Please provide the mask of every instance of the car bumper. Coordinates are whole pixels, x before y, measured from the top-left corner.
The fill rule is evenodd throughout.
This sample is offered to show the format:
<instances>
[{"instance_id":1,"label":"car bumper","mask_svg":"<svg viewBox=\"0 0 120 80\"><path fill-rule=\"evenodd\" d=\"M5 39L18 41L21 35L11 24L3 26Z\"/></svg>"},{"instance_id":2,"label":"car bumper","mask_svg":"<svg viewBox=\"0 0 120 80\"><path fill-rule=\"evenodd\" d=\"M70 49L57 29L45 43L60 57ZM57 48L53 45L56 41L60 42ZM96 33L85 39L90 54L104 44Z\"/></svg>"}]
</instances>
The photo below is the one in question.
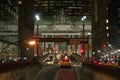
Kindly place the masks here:
<instances>
[{"instance_id":1,"label":"car bumper","mask_svg":"<svg viewBox=\"0 0 120 80\"><path fill-rule=\"evenodd\" d=\"M62 68L71 68L71 64L67 63L61 63L60 66Z\"/></svg>"}]
</instances>

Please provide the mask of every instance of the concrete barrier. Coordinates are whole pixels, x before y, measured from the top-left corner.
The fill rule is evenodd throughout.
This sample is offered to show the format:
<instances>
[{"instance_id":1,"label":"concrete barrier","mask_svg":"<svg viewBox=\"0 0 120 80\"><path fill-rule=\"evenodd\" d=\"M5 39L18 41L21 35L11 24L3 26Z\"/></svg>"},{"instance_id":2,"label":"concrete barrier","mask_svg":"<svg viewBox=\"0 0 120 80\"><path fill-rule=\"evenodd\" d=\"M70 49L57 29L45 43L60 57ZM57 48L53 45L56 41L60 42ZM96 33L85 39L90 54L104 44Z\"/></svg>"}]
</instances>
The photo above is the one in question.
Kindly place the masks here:
<instances>
[{"instance_id":1,"label":"concrete barrier","mask_svg":"<svg viewBox=\"0 0 120 80\"><path fill-rule=\"evenodd\" d=\"M85 67L81 67L79 71L81 78L81 80L120 80L118 78L108 75L105 73L101 73L90 69Z\"/></svg>"},{"instance_id":2,"label":"concrete barrier","mask_svg":"<svg viewBox=\"0 0 120 80\"><path fill-rule=\"evenodd\" d=\"M41 68L40 64L35 64L31 65L27 65L23 67L20 67L16 69L11 69L7 71L4 71L0 72L0 80L32 80L39 71ZM16 68L15 66L14 68Z\"/></svg>"}]
</instances>

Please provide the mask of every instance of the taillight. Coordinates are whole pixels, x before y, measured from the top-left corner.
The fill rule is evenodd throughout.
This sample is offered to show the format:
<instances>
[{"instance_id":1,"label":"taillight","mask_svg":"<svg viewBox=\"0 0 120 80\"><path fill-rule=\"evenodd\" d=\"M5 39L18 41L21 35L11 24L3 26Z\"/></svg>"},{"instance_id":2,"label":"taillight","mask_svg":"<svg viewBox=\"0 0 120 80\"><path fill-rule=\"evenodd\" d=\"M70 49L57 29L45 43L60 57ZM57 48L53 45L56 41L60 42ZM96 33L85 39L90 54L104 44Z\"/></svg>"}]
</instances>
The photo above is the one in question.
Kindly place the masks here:
<instances>
[{"instance_id":1,"label":"taillight","mask_svg":"<svg viewBox=\"0 0 120 80\"><path fill-rule=\"evenodd\" d=\"M71 63L71 61L68 62Z\"/></svg>"},{"instance_id":2,"label":"taillight","mask_svg":"<svg viewBox=\"0 0 120 80\"><path fill-rule=\"evenodd\" d=\"M98 62L99 65L103 64L101 63L103 62Z\"/></svg>"},{"instance_id":3,"label":"taillight","mask_svg":"<svg viewBox=\"0 0 120 80\"><path fill-rule=\"evenodd\" d=\"M60 61L61 64L63 61Z\"/></svg>"}]
</instances>

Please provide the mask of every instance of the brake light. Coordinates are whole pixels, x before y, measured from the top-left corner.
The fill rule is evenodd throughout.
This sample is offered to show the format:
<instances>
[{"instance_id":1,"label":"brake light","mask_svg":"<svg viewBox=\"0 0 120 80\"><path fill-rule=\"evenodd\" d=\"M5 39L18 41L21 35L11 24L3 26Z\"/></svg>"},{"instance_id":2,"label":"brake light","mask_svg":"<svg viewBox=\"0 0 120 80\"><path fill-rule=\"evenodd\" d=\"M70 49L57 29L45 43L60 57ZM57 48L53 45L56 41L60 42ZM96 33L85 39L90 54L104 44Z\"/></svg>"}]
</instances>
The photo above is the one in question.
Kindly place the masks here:
<instances>
[{"instance_id":1,"label":"brake light","mask_svg":"<svg viewBox=\"0 0 120 80\"><path fill-rule=\"evenodd\" d=\"M70 59L69 62L70 63L71 63Z\"/></svg>"},{"instance_id":2,"label":"brake light","mask_svg":"<svg viewBox=\"0 0 120 80\"><path fill-rule=\"evenodd\" d=\"M102 62L98 62L98 65L102 65Z\"/></svg>"},{"instance_id":3,"label":"brake light","mask_svg":"<svg viewBox=\"0 0 120 80\"><path fill-rule=\"evenodd\" d=\"M63 61L60 61L61 64Z\"/></svg>"}]
</instances>

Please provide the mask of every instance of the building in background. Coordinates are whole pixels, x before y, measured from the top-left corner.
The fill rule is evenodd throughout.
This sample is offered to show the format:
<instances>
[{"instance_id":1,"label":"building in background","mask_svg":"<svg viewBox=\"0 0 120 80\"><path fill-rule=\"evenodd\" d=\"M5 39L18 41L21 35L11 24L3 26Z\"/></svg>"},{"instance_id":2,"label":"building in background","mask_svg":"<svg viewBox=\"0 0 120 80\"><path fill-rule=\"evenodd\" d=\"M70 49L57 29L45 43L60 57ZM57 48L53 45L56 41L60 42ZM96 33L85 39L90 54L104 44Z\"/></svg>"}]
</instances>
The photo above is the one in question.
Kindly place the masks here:
<instances>
[{"instance_id":1,"label":"building in background","mask_svg":"<svg viewBox=\"0 0 120 80\"><path fill-rule=\"evenodd\" d=\"M108 17L109 23L109 27L108 34L109 32L109 37L108 40L109 38L109 43L115 45L115 47L119 47L120 49L120 1L118 0L110 0L108 7Z\"/></svg>"},{"instance_id":2,"label":"building in background","mask_svg":"<svg viewBox=\"0 0 120 80\"><path fill-rule=\"evenodd\" d=\"M97 57L99 59L103 58L106 59L112 60L114 59L118 59L119 55L120 55L119 51L120 45L120 25L119 27L120 21L120 1L118 0L93 0L93 6L92 23L92 44L93 58L94 56Z\"/></svg>"},{"instance_id":3,"label":"building in background","mask_svg":"<svg viewBox=\"0 0 120 80\"><path fill-rule=\"evenodd\" d=\"M92 46L93 52L97 52L98 49L102 49L102 46L106 44L107 44L107 39L108 41L107 34L107 28L106 30L107 24L106 22L107 18L107 4L108 4L107 0L102 1L104 0L93 0L93 6L92 21L92 40L93 38L92 42Z\"/></svg>"}]
</instances>

